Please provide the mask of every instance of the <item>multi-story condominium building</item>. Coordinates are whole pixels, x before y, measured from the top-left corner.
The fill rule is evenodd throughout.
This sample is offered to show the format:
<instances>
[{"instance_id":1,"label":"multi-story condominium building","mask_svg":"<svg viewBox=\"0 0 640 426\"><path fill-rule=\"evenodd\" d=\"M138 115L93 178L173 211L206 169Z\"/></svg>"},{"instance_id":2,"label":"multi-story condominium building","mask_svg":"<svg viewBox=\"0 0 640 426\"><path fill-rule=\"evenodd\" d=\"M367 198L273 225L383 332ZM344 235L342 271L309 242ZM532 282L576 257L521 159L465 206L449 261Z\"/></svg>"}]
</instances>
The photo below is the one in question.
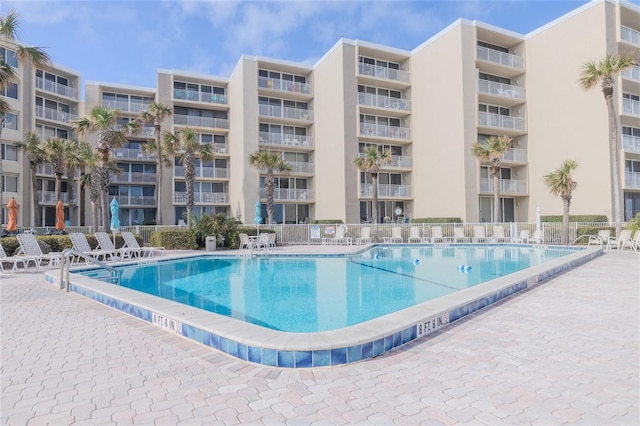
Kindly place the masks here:
<instances>
[{"instance_id":1,"label":"multi-story condominium building","mask_svg":"<svg viewBox=\"0 0 640 426\"><path fill-rule=\"evenodd\" d=\"M615 82L614 103L619 122L620 177L625 220L640 212L640 6L625 1L595 0L525 35L475 21L459 20L411 51L355 40L341 39L314 65L243 55L229 78L159 69L155 90L109 83L87 83L84 111L99 103L120 109L131 120L154 99L172 108L174 114L163 122L162 130L174 132L187 126L195 130L201 142L213 144L214 160L197 162L195 214L221 212L252 224L257 200L265 204L264 171L250 167L248 157L259 149L276 152L291 165L291 172L276 174L274 221L281 223L299 223L314 219L338 219L348 222L398 220L420 217L459 217L468 222L489 221L493 218L493 182L488 167L471 154L472 144L505 134L513 139L512 147L502 158L499 186L502 221L533 221L539 206L543 214L562 214L562 200L549 194L542 178L570 158L579 163L575 176L579 184L572 201L572 214L601 214L611 217L612 201L607 109L600 87L585 91L578 82L584 64L609 54L634 52L636 65L622 73ZM79 111L78 95L64 89L78 86L78 75L60 68L53 77L32 70L22 77L18 90L26 84L33 93L15 100L13 87L6 94L20 119L9 116L3 134L3 205L12 194L29 204L28 162L12 146L31 128L47 135L69 130L68 123L54 120ZM160 189L155 186L155 158L140 148L154 135L149 127L140 136L112 152L122 173L115 177L110 191L121 203L123 224L154 223L156 191L163 191L163 223L179 223L185 211L185 185L182 165L177 157L165 171ZM372 176L356 169L352 162L369 146L391 151L391 162L380 169L378 176L379 218L372 218ZM51 191L50 177L39 176L38 191ZM37 78L56 82L52 92L37 85Z\"/></svg>"}]
</instances>

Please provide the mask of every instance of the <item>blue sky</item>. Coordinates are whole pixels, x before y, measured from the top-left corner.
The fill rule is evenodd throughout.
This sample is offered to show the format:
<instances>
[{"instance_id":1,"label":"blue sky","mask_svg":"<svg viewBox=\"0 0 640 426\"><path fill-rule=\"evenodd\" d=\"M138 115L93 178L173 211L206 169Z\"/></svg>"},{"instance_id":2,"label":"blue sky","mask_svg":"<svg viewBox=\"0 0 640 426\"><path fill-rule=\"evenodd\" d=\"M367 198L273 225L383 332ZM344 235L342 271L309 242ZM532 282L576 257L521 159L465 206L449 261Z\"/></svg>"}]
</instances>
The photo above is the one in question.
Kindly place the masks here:
<instances>
[{"instance_id":1,"label":"blue sky","mask_svg":"<svg viewBox=\"0 0 640 426\"><path fill-rule=\"evenodd\" d=\"M45 47L55 62L80 72L84 80L109 82L148 87L156 87L156 69L175 69L228 77L242 54L265 56L313 64L327 52L342 36L412 50L459 18L477 20L523 34L527 33L586 3L586 0L564 1L488 1L484 0L468 1L245 1L16 1L0 0L0 6L3 16L11 7L18 11L21 24L20 38L25 44Z\"/></svg>"}]
</instances>

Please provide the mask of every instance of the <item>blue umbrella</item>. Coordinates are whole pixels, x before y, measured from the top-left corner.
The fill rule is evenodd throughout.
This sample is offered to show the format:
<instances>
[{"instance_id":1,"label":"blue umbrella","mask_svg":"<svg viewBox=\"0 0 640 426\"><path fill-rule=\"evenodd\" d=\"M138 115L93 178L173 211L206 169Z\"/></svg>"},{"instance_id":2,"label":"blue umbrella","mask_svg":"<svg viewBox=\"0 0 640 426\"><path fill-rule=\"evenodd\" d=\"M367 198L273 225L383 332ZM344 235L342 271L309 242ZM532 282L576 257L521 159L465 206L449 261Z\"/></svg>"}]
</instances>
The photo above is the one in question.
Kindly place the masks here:
<instances>
[{"instance_id":1,"label":"blue umbrella","mask_svg":"<svg viewBox=\"0 0 640 426\"><path fill-rule=\"evenodd\" d=\"M258 224L262 223L262 207L260 201L257 201L256 206L256 215L254 219L255 223Z\"/></svg>"},{"instance_id":2,"label":"blue umbrella","mask_svg":"<svg viewBox=\"0 0 640 426\"><path fill-rule=\"evenodd\" d=\"M119 215L119 205L117 201L114 197L111 203L110 204L111 218L110 227L113 232L117 232L120 226L120 223L118 215Z\"/></svg>"}]
</instances>

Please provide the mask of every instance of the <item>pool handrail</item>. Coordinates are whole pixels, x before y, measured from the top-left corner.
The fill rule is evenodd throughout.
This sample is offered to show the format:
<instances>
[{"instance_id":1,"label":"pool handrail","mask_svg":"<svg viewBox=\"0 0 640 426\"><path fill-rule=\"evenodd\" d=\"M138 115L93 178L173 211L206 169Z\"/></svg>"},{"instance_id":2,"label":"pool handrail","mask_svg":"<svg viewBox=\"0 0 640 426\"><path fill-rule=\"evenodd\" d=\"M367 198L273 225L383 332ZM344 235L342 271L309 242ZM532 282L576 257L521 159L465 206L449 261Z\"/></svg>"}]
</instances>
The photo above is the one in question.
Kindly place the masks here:
<instances>
[{"instance_id":1,"label":"pool handrail","mask_svg":"<svg viewBox=\"0 0 640 426\"><path fill-rule=\"evenodd\" d=\"M65 288L65 277L66 279L66 291L69 292L69 276L72 256L77 256L83 258L87 263L91 262L110 272L111 276L110 280L118 284L120 283L120 275L115 268L84 253L74 249L70 248L64 250L61 255L60 276L60 289ZM66 268L66 275L65 272L65 266Z\"/></svg>"}]
</instances>

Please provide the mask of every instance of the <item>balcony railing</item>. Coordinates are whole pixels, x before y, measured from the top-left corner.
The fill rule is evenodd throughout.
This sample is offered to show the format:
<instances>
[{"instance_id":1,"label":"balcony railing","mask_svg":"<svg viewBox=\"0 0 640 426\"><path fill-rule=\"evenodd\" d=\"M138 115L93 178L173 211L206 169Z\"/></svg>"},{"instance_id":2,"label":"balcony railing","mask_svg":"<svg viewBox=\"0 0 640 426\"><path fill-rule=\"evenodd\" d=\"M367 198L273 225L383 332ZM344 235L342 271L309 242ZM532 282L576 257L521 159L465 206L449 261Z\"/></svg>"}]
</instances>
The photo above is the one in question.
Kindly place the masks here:
<instances>
[{"instance_id":1,"label":"balcony railing","mask_svg":"<svg viewBox=\"0 0 640 426\"><path fill-rule=\"evenodd\" d=\"M174 89L174 99L187 100L191 101L200 102L219 104L226 105L228 102L226 94L216 94L197 91L189 90L178 89Z\"/></svg>"},{"instance_id":2,"label":"balcony railing","mask_svg":"<svg viewBox=\"0 0 640 426\"><path fill-rule=\"evenodd\" d=\"M365 93L358 93L358 104L380 108L405 111L411 111L411 101L407 99L402 99Z\"/></svg>"},{"instance_id":3,"label":"balcony railing","mask_svg":"<svg viewBox=\"0 0 640 426\"><path fill-rule=\"evenodd\" d=\"M296 174L314 174L314 163L310 162L298 162L286 161L292 168L291 173ZM261 169L260 172L264 174L266 173L266 169Z\"/></svg>"},{"instance_id":4,"label":"balcony railing","mask_svg":"<svg viewBox=\"0 0 640 426\"><path fill-rule=\"evenodd\" d=\"M40 190L37 192L38 196L39 202L45 204L57 204L56 191L42 191ZM69 200L68 193L66 192L61 192L61 200L64 204L68 204Z\"/></svg>"},{"instance_id":5,"label":"balcony railing","mask_svg":"<svg viewBox=\"0 0 640 426\"><path fill-rule=\"evenodd\" d=\"M41 77L36 77L36 88L41 89L45 91L57 94L70 98L74 99L78 99L78 89L71 87L47 80Z\"/></svg>"},{"instance_id":6,"label":"balcony railing","mask_svg":"<svg viewBox=\"0 0 640 426\"><path fill-rule=\"evenodd\" d=\"M634 45L640 46L640 31L635 30L624 26L621 26L621 38L622 40Z\"/></svg>"},{"instance_id":7,"label":"balcony railing","mask_svg":"<svg viewBox=\"0 0 640 426\"><path fill-rule=\"evenodd\" d=\"M125 173L114 174L114 182L123 183L156 183L156 173L129 172L123 172Z\"/></svg>"},{"instance_id":8,"label":"balcony railing","mask_svg":"<svg viewBox=\"0 0 640 426\"><path fill-rule=\"evenodd\" d=\"M284 118L298 120L303 120L308 121L313 120L313 110L285 107L259 104L259 115L263 116L280 118Z\"/></svg>"},{"instance_id":9,"label":"balcony railing","mask_svg":"<svg viewBox=\"0 0 640 426\"><path fill-rule=\"evenodd\" d=\"M485 46L477 46L477 59L494 63L518 69L524 69L524 65L523 58L519 56L484 47Z\"/></svg>"},{"instance_id":10,"label":"balcony railing","mask_svg":"<svg viewBox=\"0 0 640 426\"><path fill-rule=\"evenodd\" d=\"M622 71L621 74L624 78L637 81L640 81L640 66L638 65L634 65Z\"/></svg>"},{"instance_id":11,"label":"balcony railing","mask_svg":"<svg viewBox=\"0 0 640 426\"><path fill-rule=\"evenodd\" d=\"M229 178L229 168L200 167L195 167L195 178L216 178L225 179ZM184 166L174 166L174 177L184 177Z\"/></svg>"},{"instance_id":12,"label":"balcony railing","mask_svg":"<svg viewBox=\"0 0 640 426\"><path fill-rule=\"evenodd\" d=\"M229 121L228 119L204 117L183 115L179 114L175 114L173 124L193 127L212 128L225 129L229 129Z\"/></svg>"},{"instance_id":13,"label":"balcony railing","mask_svg":"<svg viewBox=\"0 0 640 426\"><path fill-rule=\"evenodd\" d=\"M407 156L391 155L391 163L384 167L391 168L412 168L412 156ZM366 155L361 152L357 155L362 158Z\"/></svg>"},{"instance_id":14,"label":"balcony railing","mask_svg":"<svg viewBox=\"0 0 640 426\"><path fill-rule=\"evenodd\" d=\"M479 126L489 127L493 127L506 129L525 131L525 122L523 118L519 117L508 116L484 112L479 112L478 118L478 122Z\"/></svg>"},{"instance_id":15,"label":"balcony railing","mask_svg":"<svg viewBox=\"0 0 640 426\"><path fill-rule=\"evenodd\" d=\"M501 160L507 162L527 162L527 150L520 148L510 148L506 153L501 156ZM486 146L485 143L481 145Z\"/></svg>"},{"instance_id":16,"label":"balcony railing","mask_svg":"<svg viewBox=\"0 0 640 426\"><path fill-rule=\"evenodd\" d=\"M406 71L390 68L382 66L378 66L370 64L362 63L358 63L358 71L360 75L369 76L390 80L398 81L403 82L409 82L409 73Z\"/></svg>"},{"instance_id":17,"label":"balcony railing","mask_svg":"<svg viewBox=\"0 0 640 426\"><path fill-rule=\"evenodd\" d=\"M228 193L220 192L194 192L194 203L222 204L228 203ZM186 203L187 199L187 195L186 192L174 192L174 203Z\"/></svg>"},{"instance_id":18,"label":"balcony railing","mask_svg":"<svg viewBox=\"0 0 640 426\"><path fill-rule=\"evenodd\" d=\"M527 181L525 180L499 179L499 193L507 195L523 195L527 194ZM493 178L480 178L480 193L493 193Z\"/></svg>"},{"instance_id":19,"label":"balcony railing","mask_svg":"<svg viewBox=\"0 0 640 426\"><path fill-rule=\"evenodd\" d=\"M36 167L36 173L42 175L51 176L55 176L53 168L54 167L50 164L37 164ZM65 172L62 177L65 179L67 178L67 173Z\"/></svg>"},{"instance_id":20,"label":"balcony railing","mask_svg":"<svg viewBox=\"0 0 640 426\"><path fill-rule=\"evenodd\" d=\"M624 98L626 99L623 99L623 112L626 114L634 115L636 116L640 116L640 101L636 100L628 99Z\"/></svg>"},{"instance_id":21,"label":"balcony railing","mask_svg":"<svg viewBox=\"0 0 640 426\"><path fill-rule=\"evenodd\" d=\"M525 100L525 90L524 88L501 83L485 80L478 79L478 92L481 93L521 100Z\"/></svg>"},{"instance_id":22,"label":"balcony railing","mask_svg":"<svg viewBox=\"0 0 640 426\"><path fill-rule=\"evenodd\" d=\"M267 132L259 132L259 143L265 145L291 146L312 147L313 145L313 138L309 135L295 135L279 133Z\"/></svg>"},{"instance_id":23,"label":"balcony railing","mask_svg":"<svg viewBox=\"0 0 640 426\"><path fill-rule=\"evenodd\" d=\"M42 118L59 122L65 123L69 123L74 120L78 119L78 115L57 110L41 106L36 106L36 116Z\"/></svg>"},{"instance_id":24,"label":"balcony railing","mask_svg":"<svg viewBox=\"0 0 640 426\"><path fill-rule=\"evenodd\" d=\"M294 93L312 94L312 85L308 83L302 83L285 80L268 78L266 77L258 77L258 87Z\"/></svg>"},{"instance_id":25,"label":"balcony railing","mask_svg":"<svg viewBox=\"0 0 640 426\"><path fill-rule=\"evenodd\" d=\"M299 201L309 200L313 200L313 191L310 189L301 189L279 188L274 188L274 200L286 201L301 200ZM266 200L266 188L260 188L260 193L259 195L261 200Z\"/></svg>"},{"instance_id":26,"label":"balcony railing","mask_svg":"<svg viewBox=\"0 0 640 426\"><path fill-rule=\"evenodd\" d=\"M124 195L112 197L118 201L120 206L156 206L157 204L156 200L154 196L146 196Z\"/></svg>"},{"instance_id":27,"label":"balcony railing","mask_svg":"<svg viewBox=\"0 0 640 426\"><path fill-rule=\"evenodd\" d=\"M625 175L625 180L626 186L627 188L640 189L640 172L626 172Z\"/></svg>"},{"instance_id":28,"label":"balcony railing","mask_svg":"<svg viewBox=\"0 0 640 426\"><path fill-rule=\"evenodd\" d=\"M126 112L138 113L142 111L146 111L149 105L138 102L123 101L113 100L103 100L103 106L111 109L115 109Z\"/></svg>"},{"instance_id":29,"label":"balcony railing","mask_svg":"<svg viewBox=\"0 0 640 426\"><path fill-rule=\"evenodd\" d=\"M391 198L406 198L411 197L412 191L411 185L383 184L378 184L378 197ZM360 197L373 197L373 184L360 184Z\"/></svg>"},{"instance_id":30,"label":"balcony railing","mask_svg":"<svg viewBox=\"0 0 640 426\"><path fill-rule=\"evenodd\" d=\"M405 140L410 140L411 136L410 128L398 127L365 123L360 123L360 132L361 136L372 136L389 138Z\"/></svg>"},{"instance_id":31,"label":"balcony railing","mask_svg":"<svg viewBox=\"0 0 640 426\"><path fill-rule=\"evenodd\" d=\"M224 154L228 153L228 147L226 143L213 143L213 149L214 153Z\"/></svg>"},{"instance_id":32,"label":"balcony railing","mask_svg":"<svg viewBox=\"0 0 640 426\"><path fill-rule=\"evenodd\" d=\"M149 154L145 153L141 150L121 148L113 148L112 151L112 156L117 160L123 159L136 160L155 160L155 155L150 153Z\"/></svg>"},{"instance_id":33,"label":"balcony railing","mask_svg":"<svg viewBox=\"0 0 640 426\"><path fill-rule=\"evenodd\" d=\"M640 153L640 136L623 135L622 137L623 149L626 151L631 152Z\"/></svg>"}]
</instances>

